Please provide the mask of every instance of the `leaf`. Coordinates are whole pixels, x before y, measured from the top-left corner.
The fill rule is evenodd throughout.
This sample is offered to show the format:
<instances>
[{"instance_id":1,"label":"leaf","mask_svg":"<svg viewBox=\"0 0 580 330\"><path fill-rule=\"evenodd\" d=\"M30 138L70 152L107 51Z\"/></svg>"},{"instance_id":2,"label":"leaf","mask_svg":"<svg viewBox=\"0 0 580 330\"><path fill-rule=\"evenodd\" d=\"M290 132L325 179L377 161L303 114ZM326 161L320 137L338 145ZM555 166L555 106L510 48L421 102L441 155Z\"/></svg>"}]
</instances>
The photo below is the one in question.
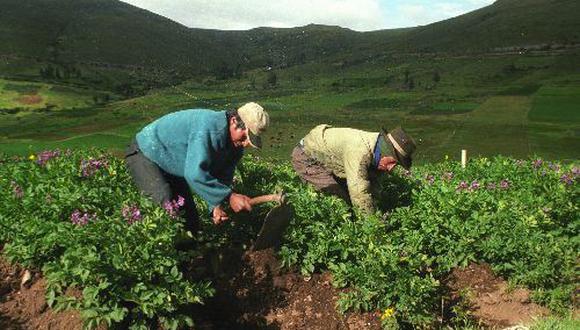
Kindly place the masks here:
<instances>
[{"instance_id":1,"label":"leaf","mask_svg":"<svg viewBox=\"0 0 580 330\"><path fill-rule=\"evenodd\" d=\"M113 309L109 314L109 315L112 321L118 322L122 321L127 313L127 309L125 308L117 308Z\"/></svg>"},{"instance_id":2,"label":"leaf","mask_svg":"<svg viewBox=\"0 0 580 330\"><path fill-rule=\"evenodd\" d=\"M172 277L177 279L179 276L179 272L177 268L177 266L173 266L171 269L170 273Z\"/></svg>"},{"instance_id":3,"label":"leaf","mask_svg":"<svg viewBox=\"0 0 580 330\"><path fill-rule=\"evenodd\" d=\"M46 301L48 306L52 308L54 305L56 298L56 293L54 289L49 289L46 294Z\"/></svg>"}]
</instances>

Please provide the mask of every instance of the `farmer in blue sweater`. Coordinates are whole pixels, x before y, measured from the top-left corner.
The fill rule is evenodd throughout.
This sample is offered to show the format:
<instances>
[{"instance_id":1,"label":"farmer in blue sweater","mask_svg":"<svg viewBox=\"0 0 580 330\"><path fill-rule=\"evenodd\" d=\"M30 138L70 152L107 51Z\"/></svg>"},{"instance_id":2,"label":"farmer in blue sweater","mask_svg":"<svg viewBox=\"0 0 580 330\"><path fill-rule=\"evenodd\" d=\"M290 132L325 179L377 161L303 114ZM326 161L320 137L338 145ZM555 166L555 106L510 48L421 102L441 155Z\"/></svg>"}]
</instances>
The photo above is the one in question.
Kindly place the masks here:
<instances>
[{"instance_id":1,"label":"farmer in blue sweater","mask_svg":"<svg viewBox=\"0 0 580 330\"><path fill-rule=\"evenodd\" d=\"M125 157L128 168L138 188L156 202L162 204L183 197L186 221L186 229L194 233L198 230L198 213L191 194L191 190L207 202L214 223L219 224L229 219L223 207L226 202L234 212L251 209L248 196L233 192L231 188L235 167L242 156L244 148L249 146L261 148L260 134L269 126L269 116L259 104L250 102L236 110L224 111L215 111L204 109L193 109L174 112L161 117L144 128L136 135L136 139L128 149Z\"/></svg>"}]
</instances>

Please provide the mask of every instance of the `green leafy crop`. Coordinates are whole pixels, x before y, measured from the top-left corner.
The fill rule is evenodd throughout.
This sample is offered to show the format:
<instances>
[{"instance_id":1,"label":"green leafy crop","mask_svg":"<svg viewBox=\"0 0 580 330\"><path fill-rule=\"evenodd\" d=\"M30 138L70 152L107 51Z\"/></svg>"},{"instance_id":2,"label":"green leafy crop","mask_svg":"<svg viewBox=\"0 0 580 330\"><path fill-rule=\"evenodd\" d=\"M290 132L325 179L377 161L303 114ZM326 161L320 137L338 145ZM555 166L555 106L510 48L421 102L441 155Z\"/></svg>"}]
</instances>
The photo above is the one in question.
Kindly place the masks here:
<instances>
[{"instance_id":1,"label":"green leafy crop","mask_svg":"<svg viewBox=\"0 0 580 330\"><path fill-rule=\"evenodd\" d=\"M579 243L579 169L577 165L549 163L540 159L518 160L503 157L473 159L464 170L456 163L446 162L413 168L412 172L401 171L381 177L377 200L380 213L364 215L337 198L323 195L301 182L288 164L274 164L249 156L240 165L234 181L237 191L253 196L283 190L296 211L279 252L283 265L297 267L306 277L315 272L331 271L334 286L341 288L338 310L380 310L384 327L434 325L445 290L443 281L452 269L474 262L488 262L495 271L515 284L533 289L535 299L557 311L569 309L576 286ZM207 280L191 280L179 267L191 254L175 251L175 240L182 232L181 220L175 215L182 203L179 199L161 208L141 196L133 185L122 160L97 150L84 151L45 151L28 159L0 157L0 242L5 242L4 252L10 260L42 270L48 282L47 301L53 307L79 309L89 328L101 323L129 325L134 328L144 328L160 323L169 329L191 324L191 318L183 311L188 304L202 303L215 292ZM268 206L257 207L251 214L237 214L223 226L213 226L202 201L196 200L202 219L202 230L197 238L198 254L250 241L255 235ZM68 294L69 288L77 288L81 295Z\"/></svg>"},{"instance_id":2,"label":"green leafy crop","mask_svg":"<svg viewBox=\"0 0 580 330\"><path fill-rule=\"evenodd\" d=\"M195 282L186 280L178 267L183 257L174 249L174 240L182 224L168 212L142 197L134 187L121 160L97 151L83 152L47 151L26 159L4 160L0 165L0 202L3 206L0 212L0 241L7 242L3 250L9 259L28 267L41 268L48 282L47 298L48 305L59 308L79 308L88 328L103 322L109 325L123 321L138 329L158 320L168 328L175 328L181 324L192 324L191 318L180 311L180 307L193 303L201 303L214 292L208 281ZM68 288L76 288L82 291L81 298L65 294Z\"/></svg>"}]
</instances>

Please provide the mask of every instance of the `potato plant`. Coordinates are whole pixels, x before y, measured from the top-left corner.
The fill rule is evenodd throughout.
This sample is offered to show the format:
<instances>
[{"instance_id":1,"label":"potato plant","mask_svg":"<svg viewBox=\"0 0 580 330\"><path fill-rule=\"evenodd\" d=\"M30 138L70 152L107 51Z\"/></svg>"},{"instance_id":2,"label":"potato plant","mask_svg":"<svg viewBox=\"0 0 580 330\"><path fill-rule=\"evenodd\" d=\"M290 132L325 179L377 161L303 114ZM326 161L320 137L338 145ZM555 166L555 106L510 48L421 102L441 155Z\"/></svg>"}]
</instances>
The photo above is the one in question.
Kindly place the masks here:
<instances>
[{"instance_id":1,"label":"potato plant","mask_svg":"<svg viewBox=\"0 0 580 330\"><path fill-rule=\"evenodd\" d=\"M252 196L284 190L296 211L279 253L284 266L298 268L304 276L327 270L333 274L333 285L343 289L337 306L339 310L380 310L384 327L409 326L429 327L435 324L445 290L442 281L453 268L476 262L488 262L497 273L515 283L534 290L534 299L558 311L566 310L571 304L578 276L576 266L579 255L578 165L552 163L540 159L518 160L505 157L473 159L465 169L450 161L414 167L412 172L402 171L381 178L377 201L380 213L364 215L337 198L322 195L300 181L288 163L274 164L247 155L235 177L236 190ZM0 157L0 242L5 242L4 252L10 260L42 270L48 282L47 298L50 306L79 308L89 328L101 323L144 328L161 324L169 329L191 324L191 319L184 311L188 304L201 303L214 293L209 281L193 281L183 274L180 267L192 254L175 251L175 241L182 233L182 222L176 215L181 203L177 200L162 207L153 204L136 191L121 160L98 150L83 151L45 151L28 159ZM202 223L195 254L219 251L235 244L247 244L255 235L268 205L257 207L249 214L238 214L223 226L213 226L203 203L198 200ZM68 293L70 287L82 292L81 296Z\"/></svg>"},{"instance_id":2,"label":"potato plant","mask_svg":"<svg viewBox=\"0 0 580 330\"><path fill-rule=\"evenodd\" d=\"M191 318L181 311L181 307L194 303L201 303L214 292L208 281L193 282L185 279L179 267L184 256L174 249L174 241L182 226L179 220L167 210L153 204L141 196L134 187L121 160L98 151L63 152L56 150L33 155L28 159L3 159L0 165L0 228L0 241L5 242L4 252L10 260L31 268L41 269L48 282L46 297L49 305L58 308L74 307L80 310L88 328L103 322L110 325L122 322L134 328L145 328L154 323L162 323L164 327L174 329L181 325L192 324ZM67 288L75 288L81 292L81 297L67 294Z\"/></svg>"},{"instance_id":3,"label":"potato plant","mask_svg":"<svg viewBox=\"0 0 580 330\"><path fill-rule=\"evenodd\" d=\"M251 178L259 181L259 186L272 188L283 186L288 192L296 213L280 253L283 263L288 266L297 265L306 276L314 272L328 270L332 272L334 285L344 289L337 307L341 310L374 310L389 311L385 324L430 325L440 313L442 296L446 292L441 282L453 268L467 265L471 262L488 262L497 273L514 283L534 290L534 299L556 311L563 311L571 306L578 274L576 270L580 244L578 229L580 223L578 178L580 169L576 164L559 164L538 159L518 160L500 156L492 159L482 158L472 160L466 168L450 161L415 167L412 172L403 171L382 177L378 201L381 211L369 216L351 212L345 203L333 197L323 196L299 182L288 165L273 166L262 163L245 164L257 173L274 173L265 179Z\"/></svg>"}]
</instances>

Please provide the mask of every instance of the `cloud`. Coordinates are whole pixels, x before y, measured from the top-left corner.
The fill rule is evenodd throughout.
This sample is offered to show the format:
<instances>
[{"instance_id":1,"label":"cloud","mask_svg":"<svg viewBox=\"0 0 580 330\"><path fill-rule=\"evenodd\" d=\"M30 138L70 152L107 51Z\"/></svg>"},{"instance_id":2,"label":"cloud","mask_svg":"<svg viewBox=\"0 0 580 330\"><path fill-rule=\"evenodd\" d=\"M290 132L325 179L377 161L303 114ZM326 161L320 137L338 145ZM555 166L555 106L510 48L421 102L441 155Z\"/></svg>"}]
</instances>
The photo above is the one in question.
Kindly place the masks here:
<instances>
[{"instance_id":1,"label":"cloud","mask_svg":"<svg viewBox=\"0 0 580 330\"><path fill-rule=\"evenodd\" d=\"M397 7L397 11L402 15L406 17L407 26L425 25L458 16L493 3L495 0L469 0L467 1L450 1L426 4L413 3L401 5Z\"/></svg>"},{"instance_id":2,"label":"cloud","mask_svg":"<svg viewBox=\"0 0 580 330\"><path fill-rule=\"evenodd\" d=\"M497 0L467 0L468 3L472 6L477 7L477 8L486 6L491 4L495 2Z\"/></svg>"},{"instance_id":3,"label":"cloud","mask_svg":"<svg viewBox=\"0 0 580 330\"><path fill-rule=\"evenodd\" d=\"M128 3L164 16L189 27L229 30L244 30L262 26L275 27L291 27L313 24L337 25L359 31L363 31L424 25L457 16L493 3L495 0L244 0L121 0Z\"/></svg>"},{"instance_id":4,"label":"cloud","mask_svg":"<svg viewBox=\"0 0 580 330\"><path fill-rule=\"evenodd\" d=\"M243 1L217 0L122 0L128 3L172 19L186 26L226 30L244 30L260 26L279 27L292 27L312 24L338 25L360 31L382 29L384 25L379 0L247 0Z\"/></svg>"}]
</instances>

